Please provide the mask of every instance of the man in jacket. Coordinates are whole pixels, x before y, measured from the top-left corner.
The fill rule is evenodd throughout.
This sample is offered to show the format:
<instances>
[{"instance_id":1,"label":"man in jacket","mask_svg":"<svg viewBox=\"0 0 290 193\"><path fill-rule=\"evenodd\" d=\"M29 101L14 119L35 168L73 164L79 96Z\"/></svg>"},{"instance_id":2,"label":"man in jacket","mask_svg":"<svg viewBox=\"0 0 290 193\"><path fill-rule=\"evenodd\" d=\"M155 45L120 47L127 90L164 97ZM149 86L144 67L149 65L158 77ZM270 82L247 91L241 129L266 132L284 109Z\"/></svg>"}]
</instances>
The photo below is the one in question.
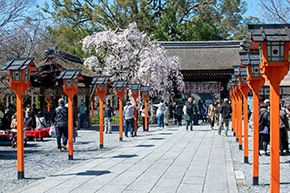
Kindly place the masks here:
<instances>
[{"instance_id":1,"label":"man in jacket","mask_svg":"<svg viewBox=\"0 0 290 193\"><path fill-rule=\"evenodd\" d=\"M228 102L228 98L225 98L223 103L220 108L221 119L219 125L218 131L218 135L221 135L221 131L223 124L225 127L225 136L227 136L227 134L229 126L229 119L230 121L232 111L231 106Z\"/></svg>"},{"instance_id":2,"label":"man in jacket","mask_svg":"<svg viewBox=\"0 0 290 193\"><path fill-rule=\"evenodd\" d=\"M135 103L132 104L132 103L128 101L126 104L126 106L124 108L125 125L125 136L128 137L128 134L129 126L131 126L130 135L132 137L134 137L133 133L134 131L134 111Z\"/></svg>"},{"instance_id":3,"label":"man in jacket","mask_svg":"<svg viewBox=\"0 0 290 193\"><path fill-rule=\"evenodd\" d=\"M192 102L192 98L190 98L192 97L188 98L188 100L185 104L184 109L185 118L186 126L186 131L188 131L188 125L190 125L190 129L192 132L192 123L194 119L194 107L195 109L194 105L195 106Z\"/></svg>"},{"instance_id":4,"label":"man in jacket","mask_svg":"<svg viewBox=\"0 0 290 193\"><path fill-rule=\"evenodd\" d=\"M58 101L59 106L56 108L52 116L52 121L55 126L57 130L57 134L56 132L57 137L57 141L58 151L61 151L61 148L67 149L66 144L67 146L68 134L68 109L69 108L65 107L64 99L60 98ZM63 142L61 145L61 138L63 134L64 136Z\"/></svg>"},{"instance_id":5,"label":"man in jacket","mask_svg":"<svg viewBox=\"0 0 290 193\"><path fill-rule=\"evenodd\" d=\"M166 109L166 107L164 103L164 100L161 100L159 104L153 105L154 106L158 108L156 112L156 113L158 120L157 119L158 125L158 129L160 129L162 125L162 128L164 128L164 112Z\"/></svg>"},{"instance_id":6,"label":"man in jacket","mask_svg":"<svg viewBox=\"0 0 290 193\"><path fill-rule=\"evenodd\" d=\"M199 113L199 109L198 104L196 100L194 100L193 105L193 125L199 125L198 122Z\"/></svg>"},{"instance_id":7,"label":"man in jacket","mask_svg":"<svg viewBox=\"0 0 290 193\"><path fill-rule=\"evenodd\" d=\"M104 112L105 116L105 133L107 133L111 134L112 132L111 133L112 128L111 121L112 123L113 109L108 102L106 109L105 107L105 114Z\"/></svg>"}]
</instances>

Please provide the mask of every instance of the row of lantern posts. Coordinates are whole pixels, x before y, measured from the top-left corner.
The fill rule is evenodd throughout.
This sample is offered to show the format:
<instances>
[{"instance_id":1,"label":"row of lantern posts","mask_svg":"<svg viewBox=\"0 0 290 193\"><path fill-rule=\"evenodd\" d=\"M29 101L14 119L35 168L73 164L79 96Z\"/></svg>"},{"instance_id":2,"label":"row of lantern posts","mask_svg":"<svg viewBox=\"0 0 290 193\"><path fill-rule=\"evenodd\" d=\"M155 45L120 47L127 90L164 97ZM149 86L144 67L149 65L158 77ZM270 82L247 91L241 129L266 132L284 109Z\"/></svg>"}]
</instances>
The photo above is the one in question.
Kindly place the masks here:
<instances>
[{"instance_id":1,"label":"row of lantern posts","mask_svg":"<svg viewBox=\"0 0 290 193\"><path fill-rule=\"evenodd\" d=\"M16 103L17 117L17 161L18 179L24 179L24 138L23 125L24 127L23 118L23 95L30 85L30 76L31 72L38 72L32 58L14 58L12 59L8 59L2 70L9 70L11 88L16 92L17 99ZM63 82L63 89L68 98L68 159L73 161L73 96L77 93L79 80L84 80L81 74L81 70L62 70L57 79L62 80ZM130 84L126 81L114 81L113 86L116 90L116 94L119 99L119 140L122 141L123 137L122 131L123 127L122 118L122 100L125 95L126 89L127 88L131 89L135 104L134 129L134 134L137 135L137 124L136 113L137 99L139 96L139 91L141 91L145 102L145 130L148 130L147 125L148 118L147 113L147 102L149 95L150 87L139 84ZM103 99L107 93L108 85L111 84L109 76L95 76L90 84L94 85L95 91L99 98L99 126L100 140L99 144L100 148L103 148ZM48 96L47 98L48 104L52 99Z\"/></svg>"},{"instance_id":2,"label":"row of lantern posts","mask_svg":"<svg viewBox=\"0 0 290 193\"><path fill-rule=\"evenodd\" d=\"M253 95L253 103L252 107L253 113L253 185L259 185L259 92L266 80L270 86L270 147L270 193L278 193L280 184L280 159L279 155L280 149L280 133L279 120L279 96L279 83L283 80L289 69L289 51L290 33L289 31L290 25L286 24L264 24L262 25L250 25L248 26L251 32L251 44L250 48L251 52L240 52L241 60L241 66L234 66L234 74L228 85L229 90L229 94L232 100L232 127L234 135L239 143L239 149L242 150L243 141L242 136L242 109L244 109L244 162L248 164L248 104L247 100L248 92L252 89Z\"/></svg>"}]
</instances>

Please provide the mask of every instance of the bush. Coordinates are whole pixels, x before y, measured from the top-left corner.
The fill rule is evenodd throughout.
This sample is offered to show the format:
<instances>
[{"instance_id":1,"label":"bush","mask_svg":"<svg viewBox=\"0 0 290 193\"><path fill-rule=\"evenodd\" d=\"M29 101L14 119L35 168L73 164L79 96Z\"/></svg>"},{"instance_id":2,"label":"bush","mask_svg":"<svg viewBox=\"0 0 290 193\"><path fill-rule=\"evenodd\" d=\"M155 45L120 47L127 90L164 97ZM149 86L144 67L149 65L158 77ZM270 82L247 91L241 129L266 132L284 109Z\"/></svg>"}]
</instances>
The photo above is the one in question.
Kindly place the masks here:
<instances>
[{"instance_id":1,"label":"bush","mask_svg":"<svg viewBox=\"0 0 290 193\"><path fill-rule=\"evenodd\" d=\"M99 124L99 114L94 114L92 123L95 124ZM119 116L116 115L112 117L112 124L118 124L119 122ZM103 120L104 122L104 118L103 116Z\"/></svg>"}]
</instances>

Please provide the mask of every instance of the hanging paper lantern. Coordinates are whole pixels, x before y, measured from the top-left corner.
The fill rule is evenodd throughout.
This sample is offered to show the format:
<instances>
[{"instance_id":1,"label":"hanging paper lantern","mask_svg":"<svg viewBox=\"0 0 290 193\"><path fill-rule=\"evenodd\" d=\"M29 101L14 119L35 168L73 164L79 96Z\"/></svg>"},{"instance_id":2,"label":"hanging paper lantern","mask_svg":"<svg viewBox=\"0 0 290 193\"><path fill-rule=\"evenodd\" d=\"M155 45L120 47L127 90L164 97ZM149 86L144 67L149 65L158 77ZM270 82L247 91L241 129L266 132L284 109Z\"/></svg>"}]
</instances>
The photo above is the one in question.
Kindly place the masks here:
<instances>
[{"instance_id":1,"label":"hanging paper lantern","mask_svg":"<svg viewBox=\"0 0 290 193\"><path fill-rule=\"evenodd\" d=\"M204 91L206 91L206 87L205 86L201 89Z\"/></svg>"},{"instance_id":2,"label":"hanging paper lantern","mask_svg":"<svg viewBox=\"0 0 290 193\"><path fill-rule=\"evenodd\" d=\"M196 86L198 87L195 87L195 90L198 91L200 90L200 87Z\"/></svg>"},{"instance_id":3,"label":"hanging paper lantern","mask_svg":"<svg viewBox=\"0 0 290 193\"><path fill-rule=\"evenodd\" d=\"M216 86L215 85L213 89L216 91L218 90L218 87Z\"/></svg>"},{"instance_id":4,"label":"hanging paper lantern","mask_svg":"<svg viewBox=\"0 0 290 193\"><path fill-rule=\"evenodd\" d=\"M209 90L212 90L212 88L213 87L209 86L208 85L207 90L211 91Z\"/></svg>"},{"instance_id":5,"label":"hanging paper lantern","mask_svg":"<svg viewBox=\"0 0 290 193\"><path fill-rule=\"evenodd\" d=\"M222 91L224 90L224 87L222 86L220 86L219 90Z\"/></svg>"},{"instance_id":6,"label":"hanging paper lantern","mask_svg":"<svg viewBox=\"0 0 290 193\"><path fill-rule=\"evenodd\" d=\"M176 89L179 91L182 89L179 87Z\"/></svg>"},{"instance_id":7,"label":"hanging paper lantern","mask_svg":"<svg viewBox=\"0 0 290 193\"><path fill-rule=\"evenodd\" d=\"M186 92L188 89L188 87L185 87Z\"/></svg>"},{"instance_id":8,"label":"hanging paper lantern","mask_svg":"<svg viewBox=\"0 0 290 193\"><path fill-rule=\"evenodd\" d=\"M193 90L195 88L191 87L190 86L190 90Z\"/></svg>"}]
</instances>

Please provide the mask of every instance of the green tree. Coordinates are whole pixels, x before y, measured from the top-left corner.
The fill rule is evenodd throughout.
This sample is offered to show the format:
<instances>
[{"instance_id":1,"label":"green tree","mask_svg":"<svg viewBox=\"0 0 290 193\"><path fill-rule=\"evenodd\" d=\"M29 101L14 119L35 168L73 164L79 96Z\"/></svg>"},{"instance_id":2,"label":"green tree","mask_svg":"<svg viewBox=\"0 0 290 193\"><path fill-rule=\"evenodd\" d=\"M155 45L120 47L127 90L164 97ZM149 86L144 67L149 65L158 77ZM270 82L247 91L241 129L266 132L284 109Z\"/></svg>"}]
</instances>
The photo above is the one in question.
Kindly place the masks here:
<instances>
[{"instance_id":1,"label":"green tree","mask_svg":"<svg viewBox=\"0 0 290 193\"><path fill-rule=\"evenodd\" d=\"M116 0L112 1L106 0L76 0L72 1L66 0L52 0L52 10L47 4L43 9L43 11L52 15L55 21L55 26L51 27L51 32L57 39L60 48L78 55L81 51L79 41L86 36L101 30L115 30L128 28L129 23L136 22L140 30L152 35L152 39L167 41L171 40L176 41L203 40L224 39L235 38L234 34L239 30L239 25L243 19L242 15L246 10L246 3L241 0L214 0L210 1L206 0Z\"/></svg>"}]
</instances>

